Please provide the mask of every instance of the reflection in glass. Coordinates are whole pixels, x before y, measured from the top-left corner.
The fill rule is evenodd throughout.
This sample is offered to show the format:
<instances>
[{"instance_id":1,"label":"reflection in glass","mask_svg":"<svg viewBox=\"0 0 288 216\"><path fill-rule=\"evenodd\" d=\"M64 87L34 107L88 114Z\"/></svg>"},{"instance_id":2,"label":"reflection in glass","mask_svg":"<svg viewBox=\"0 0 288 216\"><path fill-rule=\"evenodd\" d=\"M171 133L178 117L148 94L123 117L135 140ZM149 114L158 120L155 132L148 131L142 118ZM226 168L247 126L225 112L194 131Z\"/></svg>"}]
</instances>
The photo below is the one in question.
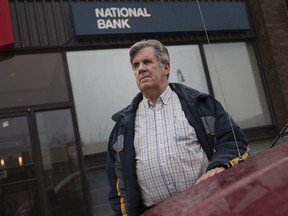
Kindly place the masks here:
<instances>
[{"instance_id":1,"label":"reflection in glass","mask_svg":"<svg viewBox=\"0 0 288 216\"><path fill-rule=\"evenodd\" d=\"M113 215L113 214L109 201L108 203L109 186L107 182L107 178L105 170L105 167L94 167L87 170L87 177L90 187L90 191L92 199L93 207L93 215L96 216L109 216Z\"/></svg>"},{"instance_id":2,"label":"reflection in glass","mask_svg":"<svg viewBox=\"0 0 288 216\"><path fill-rule=\"evenodd\" d=\"M184 77L181 70L179 69L177 69L177 78L179 83L184 83L185 81Z\"/></svg>"},{"instance_id":3,"label":"reflection in glass","mask_svg":"<svg viewBox=\"0 0 288 216\"><path fill-rule=\"evenodd\" d=\"M68 101L68 92L65 77L63 59L61 53L45 53L47 54L16 55L10 58L0 61L0 78L1 82L0 89L0 108L14 107L39 104L54 103Z\"/></svg>"},{"instance_id":4,"label":"reflection in glass","mask_svg":"<svg viewBox=\"0 0 288 216\"><path fill-rule=\"evenodd\" d=\"M44 168L44 172L46 188L48 192L48 200L51 211L51 215L56 216L61 216L65 215L74 216L78 216L85 215L85 207L83 197L82 179L80 173L78 164L77 155L74 132L70 110L58 110L56 111L49 111L36 113L36 118L42 155L42 160Z\"/></svg>"},{"instance_id":5,"label":"reflection in glass","mask_svg":"<svg viewBox=\"0 0 288 216\"><path fill-rule=\"evenodd\" d=\"M252 44L243 42L237 42L233 43L226 43L212 44L210 49L209 45L205 45L204 48L214 92L216 98L225 106L225 101L227 106L226 108L233 118L243 129L269 125L272 123L263 85L259 70L255 53Z\"/></svg>"},{"instance_id":6,"label":"reflection in glass","mask_svg":"<svg viewBox=\"0 0 288 216\"><path fill-rule=\"evenodd\" d=\"M0 215L11 216L20 216L24 215L35 216L41 215L39 199L37 197L38 191L36 181L34 162L32 157L31 144L27 119L26 117L15 117L13 118L0 119Z\"/></svg>"},{"instance_id":7,"label":"reflection in glass","mask_svg":"<svg viewBox=\"0 0 288 216\"><path fill-rule=\"evenodd\" d=\"M169 78L169 82L177 82L182 83L188 86L196 89L202 92L208 93L209 92L207 83L201 57L200 50L198 45L178 45L176 46L169 46L167 47L170 53L171 65L170 73Z\"/></svg>"},{"instance_id":8,"label":"reflection in glass","mask_svg":"<svg viewBox=\"0 0 288 216\"><path fill-rule=\"evenodd\" d=\"M114 123L111 119L112 114L121 109L128 104L139 90L136 85L134 76L128 58L128 49L115 49L111 50L102 50L84 51L68 52L67 57L73 93L76 109L78 122L81 138L82 146L82 150L85 155L97 153L106 152L107 148L107 142L109 134L113 127Z\"/></svg>"}]
</instances>

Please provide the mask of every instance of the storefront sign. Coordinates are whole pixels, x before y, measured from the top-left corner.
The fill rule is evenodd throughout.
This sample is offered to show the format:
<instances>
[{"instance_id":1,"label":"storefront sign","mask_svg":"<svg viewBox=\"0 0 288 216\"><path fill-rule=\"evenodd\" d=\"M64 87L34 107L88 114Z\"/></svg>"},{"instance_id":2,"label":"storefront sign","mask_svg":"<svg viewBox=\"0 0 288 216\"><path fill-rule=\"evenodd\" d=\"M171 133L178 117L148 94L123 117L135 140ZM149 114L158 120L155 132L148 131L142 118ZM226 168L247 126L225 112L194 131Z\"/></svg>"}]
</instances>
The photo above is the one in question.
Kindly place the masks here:
<instances>
[{"instance_id":1,"label":"storefront sign","mask_svg":"<svg viewBox=\"0 0 288 216\"><path fill-rule=\"evenodd\" d=\"M76 3L72 3L72 12L76 35L81 36L111 34L151 33L178 32L187 32L204 31L204 26L201 18L201 13L208 31L246 30L250 29L250 26L244 2L205 2L200 3L201 12L196 2L186 3L91 3L80 2Z\"/></svg>"},{"instance_id":2,"label":"storefront sign","mask_svg":"<svg viewBox=\"0 0 288 216\"><path fill-rule=\"evenodd\" d=\"M0 49L6 48L10 47L14 45L14 38L12 28L12 24L11 20L10 11L8 0L0 0Z\"/></svg>"}]
</instances>

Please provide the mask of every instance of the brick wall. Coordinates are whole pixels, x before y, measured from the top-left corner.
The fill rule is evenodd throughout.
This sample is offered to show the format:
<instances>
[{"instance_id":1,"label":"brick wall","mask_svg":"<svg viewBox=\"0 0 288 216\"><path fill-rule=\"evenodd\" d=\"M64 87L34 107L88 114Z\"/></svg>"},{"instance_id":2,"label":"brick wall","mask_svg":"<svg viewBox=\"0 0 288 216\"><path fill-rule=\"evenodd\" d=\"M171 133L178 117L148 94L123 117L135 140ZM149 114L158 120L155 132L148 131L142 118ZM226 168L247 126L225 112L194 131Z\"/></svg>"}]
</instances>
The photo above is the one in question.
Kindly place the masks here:
<instances>
[{"instance_id":1,"label":"brick wall","mask_svg":"<svg viewBox=\"0 0 288 216\"><path fill-rule=\"evenodd\" d=\"M271 97L271 103L275 114L277 127L278 126L280 130L288 121L288 25L287 0L248 0L247 2L250 9L252 21L253 21L257 38L257 43L259 50L264 72L264 76L266 77L268 89Z\"/></svg>"}]
</instances>

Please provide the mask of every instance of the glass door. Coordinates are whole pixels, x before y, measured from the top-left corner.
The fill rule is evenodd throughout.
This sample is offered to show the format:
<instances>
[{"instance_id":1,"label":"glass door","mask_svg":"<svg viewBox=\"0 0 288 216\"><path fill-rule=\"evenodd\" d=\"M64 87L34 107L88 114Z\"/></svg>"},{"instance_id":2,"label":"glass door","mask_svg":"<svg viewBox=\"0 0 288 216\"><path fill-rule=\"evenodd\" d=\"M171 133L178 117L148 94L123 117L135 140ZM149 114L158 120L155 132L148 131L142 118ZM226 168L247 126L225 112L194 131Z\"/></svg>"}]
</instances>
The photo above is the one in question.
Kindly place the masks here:
<instances>
[{"instance_id":1,"label":"glass door","mask_svg":"<svg viewBox=\"0 0 288 216\"><path fill-rule=\"evenodd\" d=\"M72 117L70 109L57 110L36 112L32 111L26 116L4 118L0 117L0 216L63 216L67 215L72 216L84 216L88 215L87 198L84 194L85 183L83 174L80 170L79 160Z\"/></svg>"},{"instance_id":2,"label":"glass door","mask_svg":"<svg viewBox=\"0 0 288 216\"><path fill-rule=\"evenodd\" d=\"M28 124L28 120L26 116L22 116L20 117L12 117L0 119L0 215L6 216L25 215L42 215L40 205L38 194L39 195L37 184L35 168L35 162L33 158L30 135Z\"/></svg>"},{"instance_id":3,"label":"glass door","mask_svg":"<svg viewBox=\"0 0 288 216\"><path fill-rule=\"evenodd\" d=\"M70 109L64 109L62 110L57 110L41 112L35 112L40 147L41 151L44 177L45 181L44 184L48 194L48 205L50 209L50 216L62 216L66 215L73 216L85 216L87 211L86 205L84 200L83 177L79 164L73 124Z\"/></svg>"}]
</instances>

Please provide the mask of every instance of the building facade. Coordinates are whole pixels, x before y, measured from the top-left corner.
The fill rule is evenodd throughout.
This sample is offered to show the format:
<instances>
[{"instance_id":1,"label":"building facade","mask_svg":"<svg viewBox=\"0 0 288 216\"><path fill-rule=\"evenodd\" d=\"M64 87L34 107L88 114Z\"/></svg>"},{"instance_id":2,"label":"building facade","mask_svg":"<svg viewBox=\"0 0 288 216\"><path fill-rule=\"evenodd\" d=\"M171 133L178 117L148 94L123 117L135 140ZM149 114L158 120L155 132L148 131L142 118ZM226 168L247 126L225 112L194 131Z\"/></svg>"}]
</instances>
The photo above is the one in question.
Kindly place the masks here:
<instances>
[{"instance_id":1,"label":"building facade","mask_svg":"<svg viewBox=\"0 0 288 216\"><path fill-rule=\"evenodd\" d=\"M41 215L45 216L66 215L88 215L103 216L112 214L108 201L108 186L105 173L106 151L109 134L113 126L111 115L126 106L138 92L134 79L128 56L129 47L135 42L143 39L152 38L162 41L168 48L171 55L171 69L170 82L179 82L212 95L219 100L241 127L252 145L269 146L279 131L288 121L288 16L287 0L236 0L144 1L50 0L0 0L0 178L0 215Z\"/></svg>"}]
</instances>

